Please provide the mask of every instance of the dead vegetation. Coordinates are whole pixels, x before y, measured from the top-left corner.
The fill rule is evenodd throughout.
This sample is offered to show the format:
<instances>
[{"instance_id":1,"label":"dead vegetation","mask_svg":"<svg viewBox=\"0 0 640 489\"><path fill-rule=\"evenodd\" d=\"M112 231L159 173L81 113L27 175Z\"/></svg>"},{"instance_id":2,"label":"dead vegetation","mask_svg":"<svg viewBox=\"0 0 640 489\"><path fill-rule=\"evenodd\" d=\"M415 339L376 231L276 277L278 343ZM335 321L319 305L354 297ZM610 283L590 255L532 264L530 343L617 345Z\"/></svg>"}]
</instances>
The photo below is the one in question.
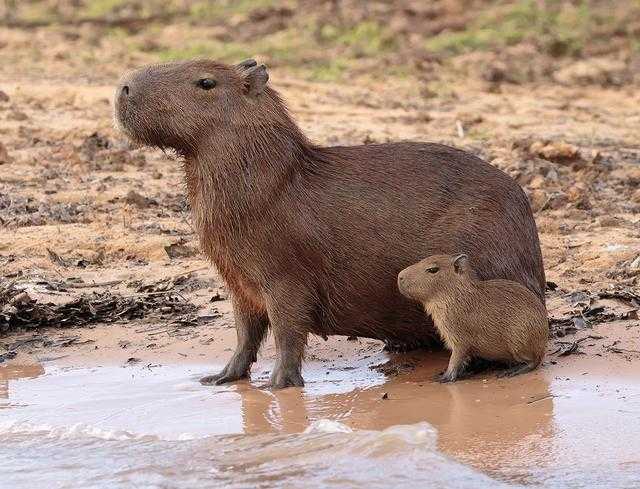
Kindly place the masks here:
<instances>
[{"instance_id":1,"label":"dead vegetation","mask_svg":"<svg viewBox=\"0 0 640 489\"><path fill-rule=\"evenodd\" d=\"M50 302L44 303L31 297L26 287L21 286L19 281L3 279L0 283L0 336L12 332L48 328L64 328L81 327L99 324L147 319L171 325L179 324L187 326L195 326L199 323L196 314L197 307L183 296L180 292L174 289L175 282L165 281L161 291L154 286L138 287L142 292L126 294L106 290L84 294L75 297L69 293L64 301L56 303ZM41 281L36 285L64 293L70 288L77 288L78 284L49 283ZM105 284L83 284L91 288L102 288L115 285L115 281Z\"/></svg>"}]
</instances>

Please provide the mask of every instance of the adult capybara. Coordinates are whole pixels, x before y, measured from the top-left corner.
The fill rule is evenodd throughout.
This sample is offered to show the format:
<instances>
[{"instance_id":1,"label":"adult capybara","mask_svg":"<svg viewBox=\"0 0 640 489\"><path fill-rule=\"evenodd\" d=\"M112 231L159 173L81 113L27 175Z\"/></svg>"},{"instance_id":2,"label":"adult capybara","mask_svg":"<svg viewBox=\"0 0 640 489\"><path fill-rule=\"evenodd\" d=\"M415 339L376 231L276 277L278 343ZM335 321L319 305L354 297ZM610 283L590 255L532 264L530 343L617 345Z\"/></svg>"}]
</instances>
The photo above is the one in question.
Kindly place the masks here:
<instances>
[{"instance_id":1,"label":"adult capybara","mask_svg":"<svg viewBox=\"0 0 640 489\"><path fill-rule=\"evenodd\" d=\"M463 375L468 361L473 357L509 363L512 367L500 375L511 376L531 371L539 366L545 354L549 330L545 306L534 293L518 283L502 279L480 281L469 267L467 255L461 254L456 256L438 255L428 257L400 272L398 276L398 288L403 295L422 304L426 313L430 316L446 345L452 352L448 368L439 380L443 382L452 382Z\"/></svg>"},{"instance_id":2,"label":"adult capybara","mask_svg":"<svg viewBox=\"0 0 640 489\"><path fill-rule=\"evenodd\" d=\"M467 152L438 144L403 143L324 148L310 142L292 119L277 92L268 86L267 68L251 60L233 66L207 60L193 60L146 67L125 75L116 90L116 121L131 139L148 145L173 148L183 157L188 196L201 247L217 268L231 292L238 338L237 350L221 373L202 379L203 383L224 383L246 377L270 325L273 332L278 355L271 377L272 387L302 386L301 363L308 334L362 336L415 346L431 342L438 335L419 307L397 292L396 273L423 256L467 250L481 278L503 278L518 281L543 299L545 281L536 225L525 194L509 176Z\"/></svg>"}]
</instances>

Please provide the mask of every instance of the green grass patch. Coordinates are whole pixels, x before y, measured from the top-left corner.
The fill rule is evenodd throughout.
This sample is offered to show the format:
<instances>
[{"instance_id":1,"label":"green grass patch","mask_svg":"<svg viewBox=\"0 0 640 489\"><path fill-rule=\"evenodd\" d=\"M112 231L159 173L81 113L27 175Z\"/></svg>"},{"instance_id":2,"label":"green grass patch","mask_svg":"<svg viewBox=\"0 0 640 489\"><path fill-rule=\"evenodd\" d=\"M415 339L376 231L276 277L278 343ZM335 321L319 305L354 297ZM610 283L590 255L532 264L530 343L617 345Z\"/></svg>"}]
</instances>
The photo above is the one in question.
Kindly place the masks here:
<instances>
[{"instance_id":1,"label":"green grass patch","mask_svg":"<svg viewBox=\"0 0 640 489\"><path fill-rule=\"evenodd\" d=\"M213 41L205 42L189 43L183 47L177 48L171 48L158 51L157 55L162 62L196 58L209 58L231 63L240 61L241 59L245 59L251 56L250 50L248 50L246 46L227 42L222 42Z\"/></svg>"},{"instance_id":2,"label":"green grass patch","mask_svg":"<svg viewBox=\"0 0 640 489\"><path fill-rule=\"evenodd\" d=\"M242 16L246 16L253 11L258 9L278 6L281 2L274 0L226 0L206 1L206 0L193 3L190 8L190 16L196 20L223 20L233 15Z\"/></svg>"},{"instance_id":3,"label":"green grass patch","mask_svg":"<svg viewBox=\"0 0 640 489\"><path fill-rule=\"evenodd\" d=\"M304 77L309 80L313 81L332 82L342 79L349 68L349 64L348 60L341 58L332 58L330 59L320 60L307 67L304 71Z\"/></svg>"},{"instance_id":4,"label":"green grass patch","mask_svg":"<svg viewBox=\"0 0 640 489\"><path fill-rule=\"evenodd\" d=\"M123 6L127 3L126 0L92 0L87 2L85 7L84 12L87 17L96 18L103 17L112 13L119 8Z\"/></svg>"},{"instance_id":5,"label":"green grass patch","mask_svg":"<svg viewBox=\"0 0 640 489\"><path fill-rule=\"evenodd\" d=\"M497 7L478 17L466 30L458 32L444 32L426 41L425 47L431 51L457 54L468 51L501 48L519 43L525 40L531 40L540 44L542 48L556 55L578 55L588 40L592 30L600 19L592 13L588 1L584 0L573 4L552 0L542 4L534 0L520 0L514 4Z\"/></svg>"},{"instance_id":6,"label":"green grass patch","mask_svg":"<svg viewBox=\"0 0 640 489\"><path fill-rule=\"evenodd\" d=\"M387 52L393 49L396 44L393 38L381 25L376 22L370 21L365 21L351 26L342 28L334 25L329 24L322 26L319 32L320 43L334 46L347 48L351 55L356 57L369 56L373 56Z\"/></svg>"}]
</instances>

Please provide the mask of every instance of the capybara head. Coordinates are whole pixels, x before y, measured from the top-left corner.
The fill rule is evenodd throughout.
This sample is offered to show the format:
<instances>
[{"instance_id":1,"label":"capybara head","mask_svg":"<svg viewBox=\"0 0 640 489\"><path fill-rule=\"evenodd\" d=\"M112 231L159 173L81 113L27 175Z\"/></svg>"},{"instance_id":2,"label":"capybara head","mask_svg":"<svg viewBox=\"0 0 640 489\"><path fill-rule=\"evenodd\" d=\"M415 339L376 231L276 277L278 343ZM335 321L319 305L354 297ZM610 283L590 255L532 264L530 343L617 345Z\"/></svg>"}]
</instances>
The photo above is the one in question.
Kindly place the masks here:
<instances>
[{"instance_id":1,"label":"capybara head","mask_svg":"<svg viewBox=\"0 0 640 489\"><path fill-rule=\"evenodd\" d=\"M426 258L417 263L406 268L398 274L398 288L403 295L418 302L424 302L434 297L437 291L446 290L457 282L469 280L470 272L467 254L460 254L455 256L445 255L434 255Z\"/></svg>"},{"instance_id":2,"label":"capybara head","mask_svg":"<svg viewBox=\"0 0 640 489\"><path fill-rule=\"evenodd\" d=\"M272 111L281 104L275 103L278 95L267 87L268 75L265 65L259 65L253 60L248 60L236 65L228 65L210 60L190 60L144 67L124 75L118 85L115 95L115 121L127 135L137 142L152 146L173 148L182 153L194 152L201 142L208 140L208 136L219 131L252 124L260 124L261 119L278 117Z\"/></svg>"}]
</instances>

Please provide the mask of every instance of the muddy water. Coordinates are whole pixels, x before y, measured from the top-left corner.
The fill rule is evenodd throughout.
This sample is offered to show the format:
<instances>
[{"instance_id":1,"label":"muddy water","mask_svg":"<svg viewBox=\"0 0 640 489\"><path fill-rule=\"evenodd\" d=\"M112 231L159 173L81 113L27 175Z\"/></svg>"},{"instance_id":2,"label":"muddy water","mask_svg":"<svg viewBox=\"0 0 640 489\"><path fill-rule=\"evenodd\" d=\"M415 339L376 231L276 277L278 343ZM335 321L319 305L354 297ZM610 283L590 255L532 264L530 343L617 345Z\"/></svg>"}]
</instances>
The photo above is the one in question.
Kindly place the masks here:
<instances>
[{"instance_id":1,"label":"muddy water","mask_svg":"<svg viewBox=\"0 0 640 489\"><path fill-rule=\"evenodd\" d=\"M213 367L194 364L70 367L51 362L0 367L0 487L465 487L474 488L508 486L588 487L636 487L640 485L640 381L633 363L602 358L578 359L563 366L512 379L498 380L489 375L443 387L428 380L447 360L439 355L422 362L418 369L391 379L367 367L371 359L339 362L329 369L322 362L311 362L305 370L306 388L272 392L262 388L268 365L257 366L254 382L214 388L200 386L196 380Z\"/></svg>"}]
</instances>

